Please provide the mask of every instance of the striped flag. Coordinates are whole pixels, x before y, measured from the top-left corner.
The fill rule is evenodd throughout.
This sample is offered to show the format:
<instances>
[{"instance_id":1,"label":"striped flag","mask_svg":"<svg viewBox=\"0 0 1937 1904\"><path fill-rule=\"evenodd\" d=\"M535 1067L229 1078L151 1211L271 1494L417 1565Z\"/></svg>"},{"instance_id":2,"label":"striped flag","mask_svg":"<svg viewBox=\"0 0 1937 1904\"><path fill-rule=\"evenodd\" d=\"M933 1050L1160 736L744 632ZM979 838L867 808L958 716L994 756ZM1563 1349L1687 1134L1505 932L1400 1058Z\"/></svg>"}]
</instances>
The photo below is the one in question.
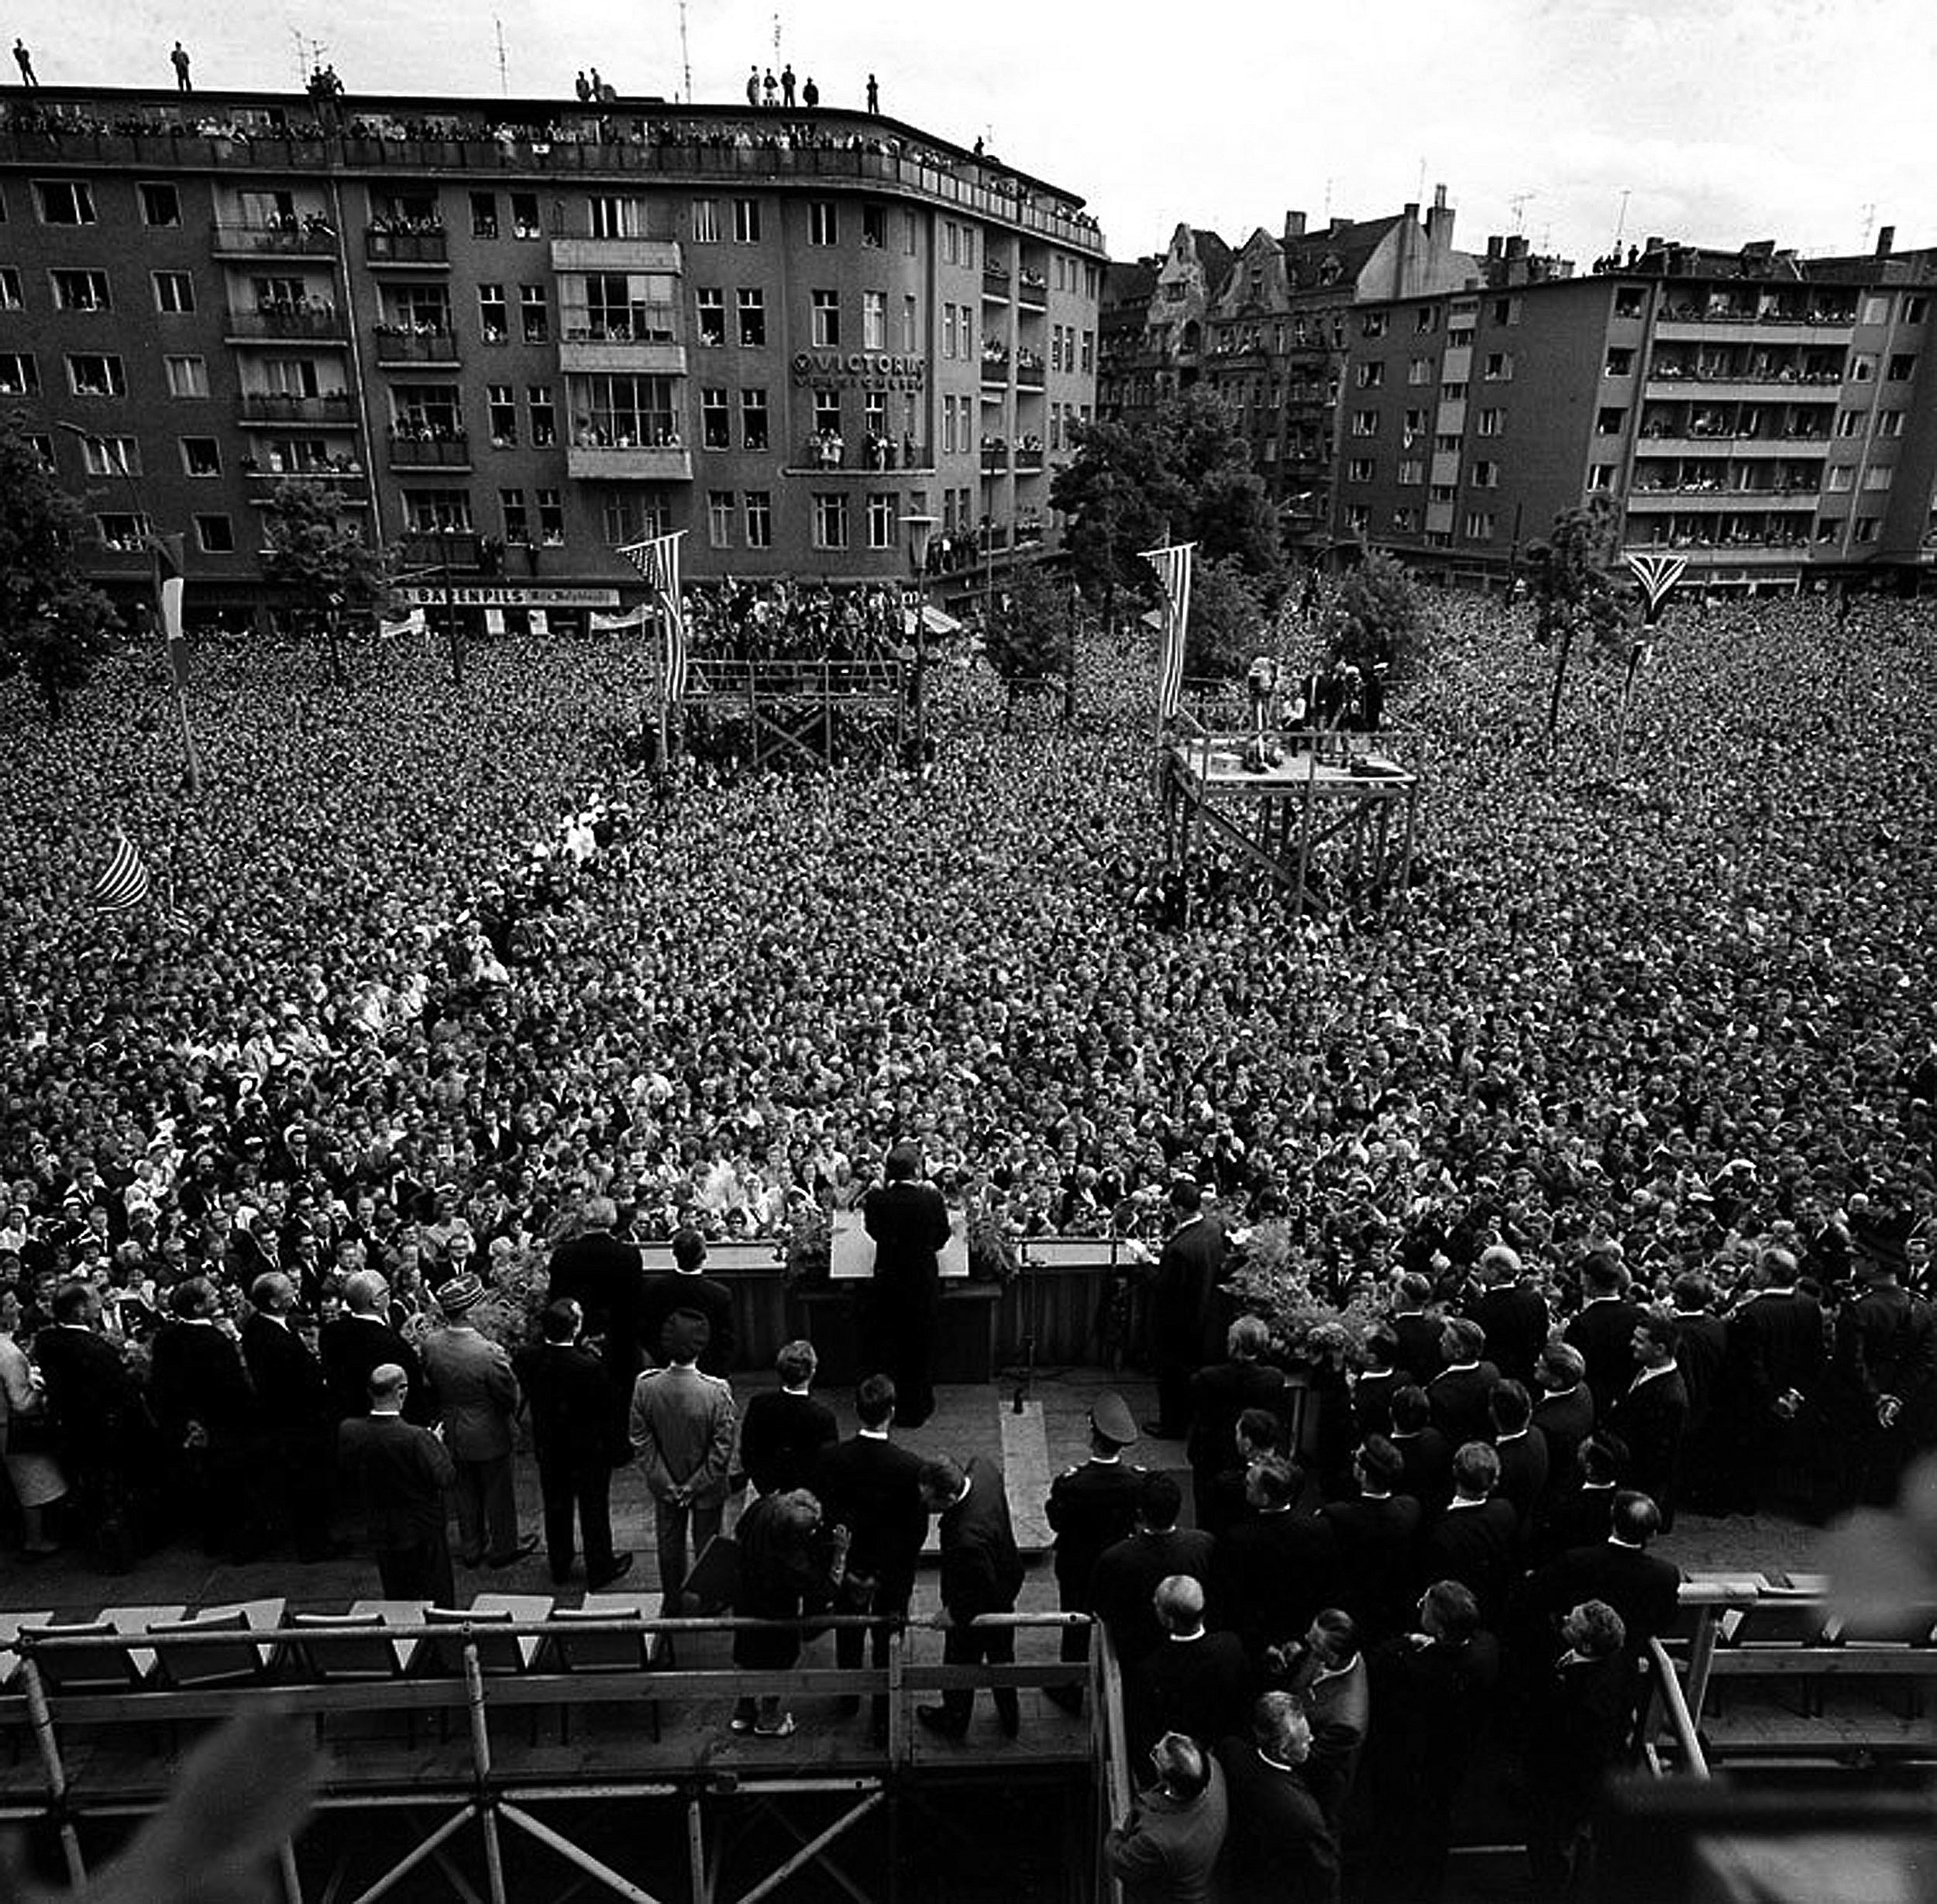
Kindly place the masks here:
<instances>
[{"instance_id":1,"label":"striped flag","mask_svg":"<svg viewBox=\"0 0 1937 1904\"><path fill-rule=\"evenodd\" d=\"M143 859L124 831L117 828L111 859L95 883L91 901L98 911L115 912L129 911L144 903L150 895L150 878Z\"/></svg>"},{"instance_id":2,"label":"striped flag","mask_svg":"<svg viewBox=\"0 0 1937 1904\"><path fill-rule=\"evenodd\" d=\"M1642 587L1646 610L1646 620L1652 625L1658 618L1666 599L1685 572L1688 564L1684 556L1631 552L1626 554L1625 561Z\"/></svg>"},{"instance_id":3,"label":"striped flag","mask_svg":"<svg viewBox=\"0 0 1937 1904\"><path fill-rule=\"evenodd\" d=\"M682 701L686 689L687 643L680 593L679 544L686 532L675 532L620 548L617 552L629 560L651 587L662 618L666 644L663 697L669 703Z\"/></svg>"},{"instance_id":4,"label":"striped flag","mask_svg":"<svg viewBox=\"0 0 1937 1904\"><path fill-rule=\"evenodd\" d=\"M1168 721L1180 709L1186 631L1189 611L1194 544L1183 544L1142 553L1158 574L1165 597L1160 645L1158 676L1158 711L1160 721Z\"/></svg>"}]
</instances>

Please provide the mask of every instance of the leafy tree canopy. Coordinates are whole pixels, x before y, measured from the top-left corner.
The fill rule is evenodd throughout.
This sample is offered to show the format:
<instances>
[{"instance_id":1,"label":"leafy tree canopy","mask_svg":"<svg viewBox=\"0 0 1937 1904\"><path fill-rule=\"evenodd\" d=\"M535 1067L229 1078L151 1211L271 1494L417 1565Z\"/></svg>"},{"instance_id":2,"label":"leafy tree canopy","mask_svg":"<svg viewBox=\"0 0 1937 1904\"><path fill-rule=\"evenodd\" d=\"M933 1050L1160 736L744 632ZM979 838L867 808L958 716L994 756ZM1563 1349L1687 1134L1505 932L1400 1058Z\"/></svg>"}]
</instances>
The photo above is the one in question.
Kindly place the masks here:
<instances>
[{"instance_id":1,"label":"leafy tree canopy","mask_svg":"<svg viewBox=\"0 0 1937 1904\"><path fill-rule=\"evenodd\" d=\"M1423 663L1434 625L1435 616L1426 594L1402 563L1381 552L1373 551L1347 573L1329 608L1326 634L1329 653L1366 671L1381 666L1395 683L1416 673Z\"/></svg>"},{"instance_id":2,"label":"leafy tree canopy","mask_svg":"<svg viewBox=\"0 0 1937 1904\"><path fill-rule=\"evenodd\" d=\"M1074 619L1067 587L1033 565L1020 569L999 604L985 635L985 652L994 671L1011 687L1065 677L1072 664L1074 654Z\"/></svg>"}]
</instances>

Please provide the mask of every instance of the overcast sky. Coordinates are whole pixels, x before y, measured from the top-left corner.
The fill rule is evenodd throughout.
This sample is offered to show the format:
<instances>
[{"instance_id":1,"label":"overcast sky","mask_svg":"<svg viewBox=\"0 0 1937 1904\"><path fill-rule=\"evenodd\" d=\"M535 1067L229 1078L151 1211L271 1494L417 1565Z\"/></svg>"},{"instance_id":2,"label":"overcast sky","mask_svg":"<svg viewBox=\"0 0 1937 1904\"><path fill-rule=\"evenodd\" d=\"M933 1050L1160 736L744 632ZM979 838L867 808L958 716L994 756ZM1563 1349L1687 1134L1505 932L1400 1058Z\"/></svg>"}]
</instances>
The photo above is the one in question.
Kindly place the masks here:
<instances>
[{"instance_id":1,"label":"overcast sky","mask_svg":"<svg viewBox=\"0 0 1937 1904\"><path fill-rule=\"evenodd\" d=\"M1159 250L1179 219L1214 229L1235 245L1258 225L1278 230L1285 208L1371 218L1447 186L1461 245L1478 250L1489 232L1522 230L1536 245L1588 262L1614 241L1658 233L1727 246L1764 237L1810 252L1866 249L1880 224L1894 223L1898 246L1937 244L1930 89L1937 70L1937 9L1925 0L1378 0L1323 7L1298 0L968 0L956 5L809 0L776 9L746 0L686 0L684 24L695 98L737 99L752 60L815 77L827 104L860 106L866 73L879 74L882 110L962 143L985 135L991 152L1086 198L1118 257ZM349 91L500 93L499 33L512 95L568 94L576 68L593 64L627 95L684 91L679 0L550 0L542 7L488 0L267 0L201 12L149 0L16 0L6 24L27 40L43 85L169 82L168 48L182 34L202 85L293 88L302 68L298 35L319 40Z\"/></svg>"}]
</instances>

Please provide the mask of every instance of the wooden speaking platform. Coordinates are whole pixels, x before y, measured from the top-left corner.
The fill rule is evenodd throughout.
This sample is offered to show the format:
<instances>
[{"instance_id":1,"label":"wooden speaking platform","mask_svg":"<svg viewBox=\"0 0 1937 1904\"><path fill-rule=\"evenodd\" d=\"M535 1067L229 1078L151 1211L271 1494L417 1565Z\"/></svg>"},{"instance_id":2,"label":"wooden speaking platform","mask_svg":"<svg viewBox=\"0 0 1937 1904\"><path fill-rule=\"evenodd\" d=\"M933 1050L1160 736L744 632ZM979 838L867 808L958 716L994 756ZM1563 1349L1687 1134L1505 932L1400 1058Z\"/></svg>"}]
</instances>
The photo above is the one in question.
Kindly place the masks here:
<instances>
[{"instance_id":1,"label":"wooden speaking platform","mask_svg":"<svg viewBox=\"0 0 1937 1904\"><path fill-rule=\"evenodd\" d=\"M1321 871L1329 892L1342 880L1385 893L1409 878L1416 846L1420 779L1413 736L1283 731L1268 732L1264 763L1258 766L1254 735L1188 732L1166 741L1159 759L1165 859L1185 871L1204 852L1228 854L1242 866L1262 873L1289 894L1293 911L1302 911Z\"/></svg>"}]
</instances>

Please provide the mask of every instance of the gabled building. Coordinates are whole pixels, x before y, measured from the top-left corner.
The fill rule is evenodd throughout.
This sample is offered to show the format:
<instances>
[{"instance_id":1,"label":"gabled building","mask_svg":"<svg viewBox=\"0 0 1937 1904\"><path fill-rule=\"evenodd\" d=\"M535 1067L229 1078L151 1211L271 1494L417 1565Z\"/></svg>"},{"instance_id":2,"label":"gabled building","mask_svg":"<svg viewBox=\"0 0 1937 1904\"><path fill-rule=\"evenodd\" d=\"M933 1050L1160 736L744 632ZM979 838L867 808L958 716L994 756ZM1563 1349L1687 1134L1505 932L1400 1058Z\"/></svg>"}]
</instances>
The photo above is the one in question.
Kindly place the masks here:
<instances>
[{"instance_id":1,"label":"gabled building","mask_svg":"<svg viewBox=\"0 0 1937 1904\"><path fill-rule=\"evenodd\" d=\"M1133 419L1195 384L1202 372L1205 348L1205 318L1213 296L1228 274L1233 253L1217 234L1179 224L1165 253L1124 265L1112 264L1105 289L1104 360L1099 370L1097 396L1099 415L1116 420Z\"/></svg>"}]
</instances>

